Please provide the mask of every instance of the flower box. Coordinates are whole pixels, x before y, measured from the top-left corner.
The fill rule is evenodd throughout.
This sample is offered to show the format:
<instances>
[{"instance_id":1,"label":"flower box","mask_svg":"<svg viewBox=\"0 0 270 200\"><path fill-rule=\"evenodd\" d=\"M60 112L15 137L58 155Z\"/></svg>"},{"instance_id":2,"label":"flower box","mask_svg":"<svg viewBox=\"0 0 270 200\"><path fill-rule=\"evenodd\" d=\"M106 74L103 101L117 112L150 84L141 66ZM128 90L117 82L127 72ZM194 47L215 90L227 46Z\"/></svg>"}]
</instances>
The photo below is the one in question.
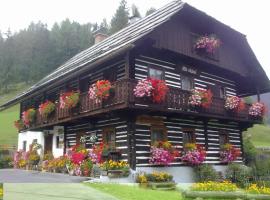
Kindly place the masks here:
<instances>
[{"instance_id":1,"label":"flower box","mask_svg":"<svg viewBox=\"0 0 270 200\"><path fill-rule=\"evenodd\" d=\"M129 176L129 171L125 170L108 170L107 173L109 178L120 178Z\"/></svg>"}]
</instances>

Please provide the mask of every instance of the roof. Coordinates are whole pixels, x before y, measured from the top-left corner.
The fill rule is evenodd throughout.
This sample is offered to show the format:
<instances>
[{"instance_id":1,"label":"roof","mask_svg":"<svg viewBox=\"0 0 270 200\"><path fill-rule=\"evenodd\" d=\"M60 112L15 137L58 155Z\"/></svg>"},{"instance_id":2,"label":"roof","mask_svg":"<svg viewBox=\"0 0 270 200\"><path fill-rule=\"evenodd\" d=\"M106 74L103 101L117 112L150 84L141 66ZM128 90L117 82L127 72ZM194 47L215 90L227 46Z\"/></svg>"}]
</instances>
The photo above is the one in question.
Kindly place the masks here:
<instances>
[{"instance_id":1,"label":"roof","mask_svg":"<svg viewBox=\"0 0 270 200\"><path fill-rule=\"evenodd\" d=\"M131 24L125 28L107 38L99 43L94 45L87 49L79 53L70 59L50 74L45 77L38 82L27 90L14 98L0 107L3 109L14 104L18 102L29 95L45 87L50 84L54 81L59 80L65 76L79 70L83 69L87 65L96 63L107 56L111 55L122 50L131 45L151 32L157 27L171 19L172 15L173 16L185 7L193 9L198 10L179 0L174 0L151 14ZM244 37L244 35L221 23L211 17L213 19L217 22L225 26L230 29L235 33L240 35Z\"/></svg>"}]
</instances>

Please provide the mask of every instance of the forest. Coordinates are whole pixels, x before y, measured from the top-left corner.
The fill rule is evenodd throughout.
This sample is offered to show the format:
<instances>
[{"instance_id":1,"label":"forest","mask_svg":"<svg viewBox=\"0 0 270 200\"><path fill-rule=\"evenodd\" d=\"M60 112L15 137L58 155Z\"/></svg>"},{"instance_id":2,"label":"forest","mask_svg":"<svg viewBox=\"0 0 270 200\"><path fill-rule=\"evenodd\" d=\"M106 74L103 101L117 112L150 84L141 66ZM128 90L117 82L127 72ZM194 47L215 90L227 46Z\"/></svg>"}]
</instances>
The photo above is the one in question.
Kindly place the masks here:
<instances>
[{"instance_id":1,"label":"forest","mask_svg":"<svg viewBox=\"0 0 270 200\"><path fill-rule=\"evenodd\" d=\"M4 31L0 31L0 95L16 89L16 84L24 84L29 85L36 82L51 72L77 53L93 45L94 43L94 32L98 29L102 29L106 34L111 35L128 25L130 16L140 17L141 16L136 6L134 5L130 8L128 8L126 0L122 0L109 23L108 24L105 18L101 23L91 22L83 24L67 19L59 23L56 23L49 29L46 23L40 22L35 23L33 22L26 28L17 32L13 32L10 30ZM150 8L146 13L146 15L150 14L156 9Z\"/></svg>"}]
</instances>

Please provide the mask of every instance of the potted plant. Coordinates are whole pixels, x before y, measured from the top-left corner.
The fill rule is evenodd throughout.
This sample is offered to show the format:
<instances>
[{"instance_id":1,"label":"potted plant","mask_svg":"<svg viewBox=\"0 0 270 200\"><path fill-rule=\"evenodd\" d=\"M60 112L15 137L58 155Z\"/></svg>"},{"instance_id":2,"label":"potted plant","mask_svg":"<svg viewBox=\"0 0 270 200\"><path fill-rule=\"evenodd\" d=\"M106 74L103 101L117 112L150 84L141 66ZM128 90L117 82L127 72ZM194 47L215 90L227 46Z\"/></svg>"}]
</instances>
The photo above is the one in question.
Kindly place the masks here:
<instances>
[{"instance_id":1,"label":"potted plant","mask_svg":"<svg viewBox=\"0 0 270 200\"><path fill-rule=\"evenodd\" d=\"M88 92L89 96L90 99L95 101L97 103L101 103L103 99L104 100L108 99L108 98L112 93L113 89L110 81L108 80L98 80L97 82L91 85Z\"/></svg>"},{"instance_id":2,"label":"potted plant","mask_svg":"<svg viewBox=\"0 0 270 200\"><path fill-rule=\"evenodd\" d=\"M257 103L253 103L249 109L249 115L253 118L257 119L261 119L264 115L266 111L266 108L264 104L259 102L255 102Z\"/></svg>"},{"instance_id":3,"label":"potted plant","mask_svg":"<svg viewBox=\"0 0 270 200\"><path fill-rule=\"evenodd\" d=\"M190 165L195 166L201 164L205 161L206 156L206 152L202 145L194 143L187 143L186 145L185 143L183 154L181 160L182 158L182 161Z\"/></svg>"},{"instance_id":4,"label":"potted plant","mask_svg":"<svg viewBox=\"0 0 270 200\"><path fill-rule=\"evenodd\" d=\"M108 177L113 178L125 177L129 175L129 166L127 162L125 161L117 161L109 160L104 162L103 162L100 166L103 171L107 171Z\"/></svg>"},{"instance_id":5,"label":"potted plant","mask_svg":"<svg viewBox=\"0 0 270 200\"><path fill-rule=\"evenodd\" d=\"M24 124L22 120L20 119L21 120L16 120L14 123L14 125L19 131L23 129L24 128Z\"/></svg>"},{"instance_id":6,"label":"potted plant","mask_svg":"<svg viewBox=\"0 0 270 200\"><path fill-rule=\"evenodd\" d=\"M155 103L161 103L165 101L168 90L169 90L167 85L166 85L165 81L156 79L152 79L151 78L147 79L139 80L137 84L134 89L134 93L135 97L144 98L151 98L152 102Z\"/></svg>"},{"instance_id":7,"label":"potted plant","mask_svg":"<svg viewBox=\"0 0 270 200\"><path fill-rule=\"evenodd\" d=\"M193 89L190 97L189 98L188 104L193 107L200 107L207 108L211 105L212 101L213 94L212 93L210 89L206 90L198 89Z\"/></svg>"},{"instance_id":8,"label":"potted plant","mask_svg":"<svg viewBox=\"0 0 270 200\"><path fill-rule=\"evenodd\" d=\"M60 108L62 109L66 108L71 109L77 107L77 106L79 102L80 92L78 91L71 91L63 93L60 96Z\"/></svg>"},{"instance_id":9,"label":"potted plant","mask_svg":"<svg viewBox=\"0 0 270 200\"><path fill-rule=\"evenodd\" d=\"M89 177L91 173L91 171L93 167L93 162L89 159L87 159L83 161L81 165L81 171L83 176Z\"/></svg>"},{"instance_id":10,"label":"potted plant","mask_svg":"<svg viewBox=\"0 0 270 200\"><path fill-rule=\"evenodd\" d=\"M152 164L156 165L167 166L176 159L177 156L179 156L179 152L172 146L170 142L166 141L158 141L160 142L155 142L151 147L150 153L151 151L151 156L149 162Z\"/></svg>"},{"instance_id":11,"label":"potted plant","mask_svg":"<svg viewBox=\"0 0 270 200\"><path fill-rule=\"evenodd\" d=\"M231 97L226 97L225 104L224 106L226 110L234 112L238 112L244 109L245 107L245 105L241 98L240 98L236 96L229 96Z\"/></svg>"},{"instance_id":12,"label":"potted plant","mask_svg":"<svg viewBox=\"0 0 270 200\"><path fill-rule=\"evenodd\" d=\"M221 145L220 158L222 163L229 163L234 161L237 160L237 159L240 155L241 154L239 149L235 147L231 144L229 143L227 143L222 146Z\"/></svg>"},{"instance_id":13,"label":"potted plant","mask_svg":"<svg viewBox=\"0 0 270 200\"><path fill-rule=\"evenodd\" d=\"M22 113L22 120L25 126L27 127L31 126L29 125L34 122L36 114L36 110L33 108L31 108L27 110Z\"/></svg>"},{"instance_id":14,"label":"potted plant","mask_svg":"<svg viewBox=\"0 0 270 200\"><path fill-rule=\"evenodd\" d=\"M52 113L55 111L55 104L52 102L47 100L47 101L39 105L39 111L40 115L46 118Z\"/></svg>"},{"instance_id":15,"label":"potted plant","mask_svg":"<svg viewBox=\"0 0 270 200\"><path fill-rule=\"evenodd\" d=\"M198 37L196 41L195 40L194 48L196 52L200 53L213 54L216 50L216 49L220 47L221 43L221 42L217 37L216 35L212 34L208 35Z\"/></svg>"}]
</instances>

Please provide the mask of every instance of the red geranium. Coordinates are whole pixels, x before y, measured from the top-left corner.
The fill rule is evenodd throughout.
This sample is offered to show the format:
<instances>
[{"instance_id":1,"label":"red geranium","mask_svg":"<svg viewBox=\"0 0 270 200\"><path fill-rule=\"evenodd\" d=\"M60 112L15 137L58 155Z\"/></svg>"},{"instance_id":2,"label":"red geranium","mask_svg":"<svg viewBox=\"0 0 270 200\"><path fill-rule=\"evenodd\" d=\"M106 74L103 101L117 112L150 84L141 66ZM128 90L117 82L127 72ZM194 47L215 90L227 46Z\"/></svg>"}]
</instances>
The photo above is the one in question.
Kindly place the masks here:
<instances>
[{"instance_id":1,"label":"red geranium","mask_svg":"<svg viewBox=\"0 0 270 200\"><path fill-rule=\"evenodd\" d=\"M74 164L78 164L78 165L82 163L82 162L85 158L85 154L83 153L78 152L74 152L74 154L73 152L71 156L71 160Z\"/></svg>"},{"instance_id":2,"label":"red geranium","mask_svg":"<svg viewBox=\"0 0 270 200\"><path fill-rule=\"evenodd\" d=\"M72 108L76 107L79 102L80 92L78 91L69 91L71 92L66 92L61 94L60 97L60 107L61 109L66 108Z\"/></svg>"},{"instance_id":3,"label":"red geranium","mask_svg":"<svg viewBox=\"0 0 270 200\"><path fill-rule=\"evenodd\" d=\"M165 82L166 81L155 79L149 79L151 82L153 89L152 94L153 102L156 103L161 103L165 100L168 90L168 88Z\"/></svg>"}]
</instances>

